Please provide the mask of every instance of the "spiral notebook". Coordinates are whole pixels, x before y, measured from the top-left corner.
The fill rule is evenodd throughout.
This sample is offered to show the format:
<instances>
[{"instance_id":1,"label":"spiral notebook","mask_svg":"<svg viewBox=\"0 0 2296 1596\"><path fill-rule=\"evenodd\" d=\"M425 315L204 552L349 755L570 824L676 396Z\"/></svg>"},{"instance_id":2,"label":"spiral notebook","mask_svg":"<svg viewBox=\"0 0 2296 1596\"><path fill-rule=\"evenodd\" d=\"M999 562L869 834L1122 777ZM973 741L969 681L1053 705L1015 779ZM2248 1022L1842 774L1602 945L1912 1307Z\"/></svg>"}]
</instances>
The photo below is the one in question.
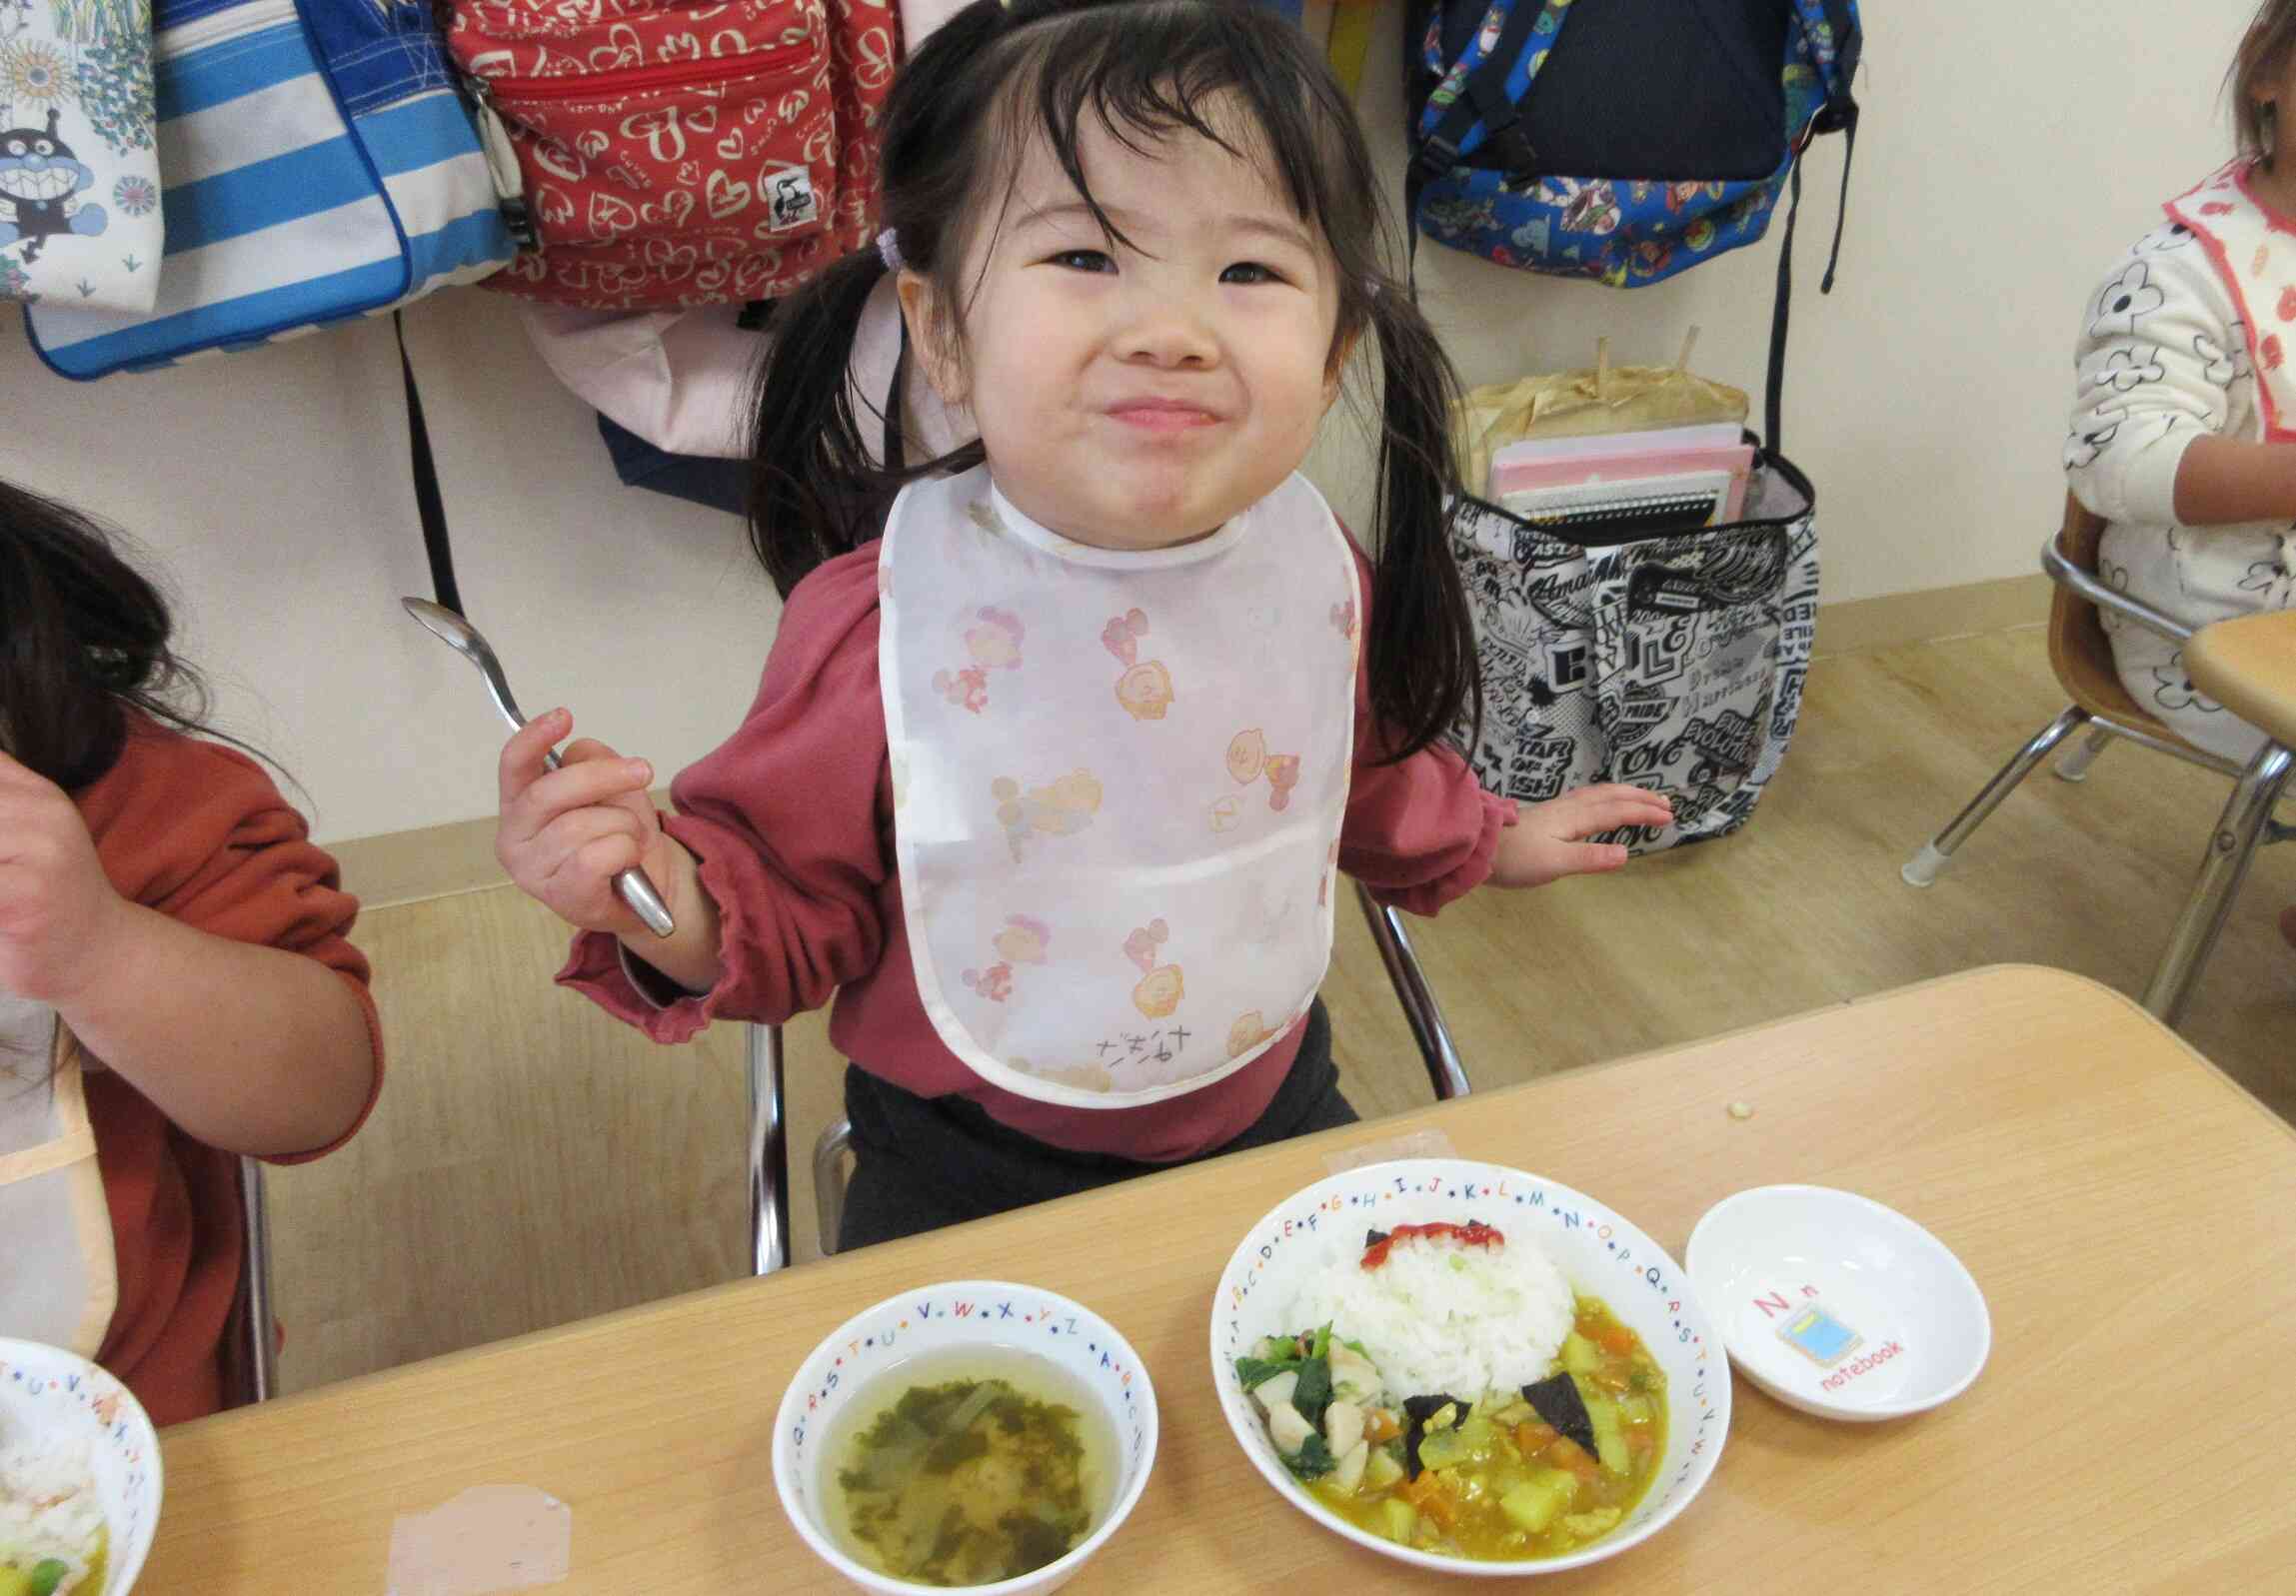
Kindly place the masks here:
<instances>
[{"instance_id":1,"label":"spiral notebook","mask_svg":"<svg viewBox=\"0 0 2296 1596\"><path fill-rule=\"evenodd\" d=\"M1499 505L1515 517L1539 526L1637 536L1656 536L1699 529L1734 519L1743 495L1745 476L1722 470L1604 481L1518 491L1500 496Z\"/></svg>"},{"instance_id":2,"label":"spiral notebook","mask_svg":"<svg viewBox=\"0 0 2296 1596\"><path fill-rule=\"evenodd\" d=\"M1634 437L1626 434L1591 449L1586 439L1561 440L1564 449L1517 444L1494 457L1489 486L1493 499L1512 514L1538 525L1645 536L1697 529L1738 518L1754 458L1750 447L1738 441L1719 446L1703 438L1683 438L1702 429L1680 429Z\"/></svg>"}]
</instances>

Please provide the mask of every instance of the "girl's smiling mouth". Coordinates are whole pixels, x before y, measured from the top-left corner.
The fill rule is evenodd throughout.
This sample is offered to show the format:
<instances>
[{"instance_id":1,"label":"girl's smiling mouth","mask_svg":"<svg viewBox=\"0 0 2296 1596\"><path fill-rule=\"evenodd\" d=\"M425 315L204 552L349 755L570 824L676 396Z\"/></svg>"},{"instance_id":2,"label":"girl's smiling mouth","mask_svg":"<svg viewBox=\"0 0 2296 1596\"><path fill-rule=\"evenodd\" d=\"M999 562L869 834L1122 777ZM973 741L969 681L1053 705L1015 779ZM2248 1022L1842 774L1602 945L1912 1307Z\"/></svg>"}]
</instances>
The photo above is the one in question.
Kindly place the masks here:
<instances>
[{"instance_id":1,"label":"girl's smiling mouth","mask_svg":"<svg viewBox=\"0 0 2296 1596\"><path fill-rule=\"evenodd\" d=\"M1110 418L1127 426L1154 434L1178 434L1215 425L1223 418L1202 406L1185 401L1153 398L1122 400L1105 411Z\"/></svg>"}]
</instances>

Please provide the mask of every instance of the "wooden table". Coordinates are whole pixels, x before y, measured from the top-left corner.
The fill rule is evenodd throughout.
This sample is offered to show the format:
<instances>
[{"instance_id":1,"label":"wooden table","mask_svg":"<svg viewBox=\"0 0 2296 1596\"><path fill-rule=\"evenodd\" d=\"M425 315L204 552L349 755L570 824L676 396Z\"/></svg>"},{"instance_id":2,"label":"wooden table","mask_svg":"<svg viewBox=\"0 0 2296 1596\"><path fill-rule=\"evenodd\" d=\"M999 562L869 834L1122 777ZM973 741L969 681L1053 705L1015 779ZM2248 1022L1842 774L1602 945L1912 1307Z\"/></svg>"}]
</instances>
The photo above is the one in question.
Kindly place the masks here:
<instances>
[{"instance_id":1,"label":"wooden table","mask_svg":"<svg viewBox=\"0 0 2296 1596\"><path fill-rule=\"evenodd\" d=\"M485 1482L536 1485L574 1510L572 1592L626 1593L845 1590L787 1526L770 1475L772 1417L801 1356L854 1310L935 1279L988 1276L1038 1283L1087 1301L1127 1331L1152 1372L1161 1405L1161 1450L1144 1500L1072 1591L1288 1592L1465 1588L1357 1550L1282 1504L1240 1456L1217 1409L1205 1365L1207 1298L1242 1227L1349 1148L1420 1128L1441 1131L1459 1154L1513 1164L1601 1196L1677 1254L1706 1206L1751 1184L1798 1180L1852 1187L1916 1216L1958 1252L1989 1297L1995 1335L1991 1363L1967 1396L1927 1415L1869 1428L1801 1416L1741 1383L1718 1473L1680 1519L1638 1549L1562 1580L1569 1592L2267 1591L2296 1579L2296 1491L2287 1484L2286 1437L2296 1425L2296 1141L2285 1126L2125 998L2056 971L1999 966L1706 1042L1555 1077L393 1371L166 1432L167 1500L143 1591L382 1596L392 1521Z\"/></svg>"}]
</instances>

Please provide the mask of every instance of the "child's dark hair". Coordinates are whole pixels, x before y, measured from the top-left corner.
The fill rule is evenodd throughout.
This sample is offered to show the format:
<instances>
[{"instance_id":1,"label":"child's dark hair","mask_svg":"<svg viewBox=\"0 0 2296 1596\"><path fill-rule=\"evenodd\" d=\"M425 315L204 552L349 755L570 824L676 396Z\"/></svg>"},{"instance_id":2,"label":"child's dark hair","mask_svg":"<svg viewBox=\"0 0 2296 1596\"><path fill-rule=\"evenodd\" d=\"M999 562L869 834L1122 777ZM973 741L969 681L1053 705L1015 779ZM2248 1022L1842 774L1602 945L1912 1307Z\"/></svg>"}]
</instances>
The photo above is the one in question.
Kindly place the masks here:
<instances>
[{"instance_id":1,"label":"child's dark hair","mask_svg":"<svg viewBox=\"0 0 2296 1596\"><path fill-rule=\"evenodd\" d=\"M2266 76L2283 70L2296 46L2296 0L2263 0L2241 43L2229 75L2231 105L2238 148L2246 156L2270 162L2273 152L2272 124L2279 114L2276 108L2269 114L2256 102L2256 88ZM2296 117L2296 105L2286 113Z\"/></svg>"},{"instance_id":2,"label":"child's dark hair","mask_svg":"<svg viewBox=\"0 0 2296 1596\"><path fill-rule=\"evenodd\" d=\"M197 678L170 650L171 616L160 592L118 553L108 532L77 510L0 479L0 751L70 793L87 787L111 770L123 753L135 712L187 733L203 732L204 696Z\"/></svg>"},{"instance_id":3,"label":"child's dark hair","mask_svg":"<svg viewBox=\"0 0 2296 1596\"><path fill-rule=\"evenodd\" d=\"M1230 104L1247 114L1279 191L1333 252L1339 289L1334 364L1368 331L1375 338L1383 382L1377 526L1366 669L1389 761L1418 751L1481 713L1471 619L1448 544L1448 507L1459 486L1449 424L1458 381L1434 334L1406 293L1383 274L1381 185L1346 97L1297 27L1240 0L977 0L934 34L903 66L886 109L880 173L883 215L906 267L935 280L934 304L960 308L969 229L1003 209L986 195L995 181L1013 182L1026 147L1041 138L1098 216L1078 158L1080 125L1089 117L1135 147L1186 131L1239 155ZM888 269L873 248L841 260L779 312L777 341L761 373L750 506L751 543L784 597L813 568L876 537L899 487L925 474L968 469L984 459L978 443L914 471L874 455L847 372L864 307Z\"/></svg>"}]
</instances>

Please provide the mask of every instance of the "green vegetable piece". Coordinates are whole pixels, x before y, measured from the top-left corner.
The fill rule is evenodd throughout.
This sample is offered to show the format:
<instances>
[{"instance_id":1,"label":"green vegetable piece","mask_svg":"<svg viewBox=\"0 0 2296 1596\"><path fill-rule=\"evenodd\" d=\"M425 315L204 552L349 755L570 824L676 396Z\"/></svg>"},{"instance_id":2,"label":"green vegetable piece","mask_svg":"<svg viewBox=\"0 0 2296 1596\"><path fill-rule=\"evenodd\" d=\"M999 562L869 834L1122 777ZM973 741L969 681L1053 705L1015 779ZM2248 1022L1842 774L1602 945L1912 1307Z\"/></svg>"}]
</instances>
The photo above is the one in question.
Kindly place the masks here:
<instances>
[{"instance_id":1,"label":"green vegetable piece","mask_svg":"<svg viewBox=\"0 0 2296 1596\"><path fill-rule=\"evenodd\" d=\"M1302 1365L1298 1358L1274 1359L1244 1356L1236 1359L1237 1376L1244 1389L1249 1391L1284 1372L1298 1368Z\"/></svg>"},{"instance_id":2,"label":"green vegetable piece","mask_svg":"<svg viewBox=\"0 0 2296 1596\"><path fill-rule=\"evenodd\" d=\"M1421 1437L1418 1454L1421 1469L1436 1469L1460 1466L1473 1460L1474 1448L1462 1426L1441 1430L1429 1429Z\"/></svg>"},{"instance_id":3,"label":"green vegetable piece","mask_svg":"<svg viewBox=\"0 0 2296 1596\"><path fill-rule=\"evenodd\" d=\"M1297 1365L1298 1379L1291 1398L1293 1406L1312 1427L1320 1428L1325 1411L1334 1397L1327 1356L1320 1354Z\"/></svg>"},{"instance_id":4,"label":"green vegetable piece","mask_svg":"<svg viewBox=\"0 0 2296 1596\"><path fill-rule=\"evenodd\" d=\"M1581 1385L1581 1395L1586 1407L1595 1443L1594 1449L1604 1471L1622 1477L1630 1472L1630 1466L1621 1417L1615 1402Z\"/></svg>"},{"instance_id":5,"label":"green vegetable piece","mask_svg":"<svg viewBox=\"0 0 2296 1596\"><path fill-rule=\"evenodd\" d=\"M1574 1330L1567 1334L1559 1355L1559 1360L1564 1370L1575 1375L1590 1376L1597 1372L1600 1362L1600 1354L1592 1342Z\"/></svg>"},{"instance_id":6,"label":"green vegetable piece","mask_svg":"<svg viewBox=\"0 0 2296 1596\"><path fill-rule=\"evenodd\" d=\"M1577 1477L1565 1470L1544 1469L1535 1473L1525 1482L1503 1496L1498 1503L1502 1512L1512 1524L1530 1534L1543 1534L1558 1516L1570 1506L1578 1487Z\"/></svg>"},{"instance_id":7,"label":"green vegetable piece","mask_svg":"<svg viewBox=\"0 0 2296 1596\"><path fill-rule=\"evenodd\" d=\"M29 1573L15 1568L0 1566L0 1596L28 1596L31 1589Z\"/></svg>"},{"instance_id":8,"label":"green vegetable piece","mask_svg":"<svg viewBox=\"0 0 2296 1596\"><path fill-rule=\"evenodd\" d=\"M1297 1478L1303 1481L1315 1480L1329 1473L1336 1467L1336 1462L1321 1434L1311 1433L1294 1454L1279 1454L1286 1468Z\"/></svg>"},{"instance_id":9,"label":"green vegetable piece","mask_svg":"<svg viewBox=\"0 0 2296 1596\"><path fill-rule=\"evenodd\" d=\"M1416 1528L1417 1515L1411 1504L1390 1496L1379 1503L1379 1531L1387 1538L1398 1543L1408 1545Z\"/></svg>"},{"instance_id":10,"label":"green vegetable piece","mask_svg":"<svg viewBox=\"0 0 2296 1596\"><path fill-rule=\"evenodd\" d=\"M29 1596L53 1596L60 1587L69 1570L64 1562L53 1558L44 1560L32 1567L28 1589Z\"/></svg>"},{"instance_id":11,"label":"green vegetable piece","mask_svg":"<svg viewBox=\"0 0 2296 1596\"><path fill-rule=\"evenodd\" d=\"M1403 1467L1386 1444L1372 1448L1366 1464L1363 1486L1367 1491L1384 1490L1403 1479Z\"/></svg>"}]
</instances>

